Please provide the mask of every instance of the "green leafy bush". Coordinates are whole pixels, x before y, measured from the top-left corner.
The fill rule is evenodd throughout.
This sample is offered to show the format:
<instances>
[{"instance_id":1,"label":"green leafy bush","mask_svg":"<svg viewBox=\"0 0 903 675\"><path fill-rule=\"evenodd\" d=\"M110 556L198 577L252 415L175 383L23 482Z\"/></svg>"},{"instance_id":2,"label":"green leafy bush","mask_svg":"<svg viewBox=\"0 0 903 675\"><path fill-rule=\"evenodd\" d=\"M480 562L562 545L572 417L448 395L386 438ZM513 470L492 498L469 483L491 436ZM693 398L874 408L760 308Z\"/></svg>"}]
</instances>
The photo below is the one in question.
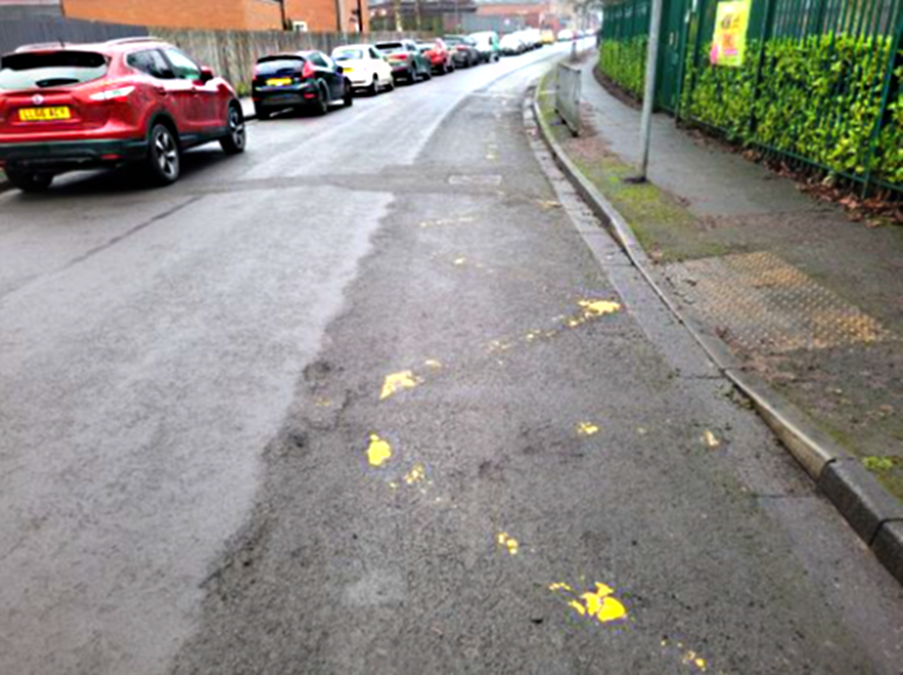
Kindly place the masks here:
<instances>
[{"instance_id":1,"label":"green leafy bush","mask_svg":"<svg viewBox=\"0 0 903 675\"><path fill-rule=\"evenodd\" d=\"M599 55L599 66L601 71L615 82L638 98L642 98L645 80L645 69L648 39L645 35L623 40L603 40Z\"/></svg>"},{"instance_id":2,"label":"green leafy bush","mask_svg":"<svg viewBox=\"0 0 903 675\"><path fill-rule=\"evenodd\" d=\"M681 116L720 130L729 140L769 148L806 159L832 172L859 177L869 174L890 184L903 185L903 66L893 72L892 95L885 117L881 120L881 98L892 49L892 39L885 36L861 36L829 33L800 39L795 37L771 39L763 45L753 40L748 43L743 67L736 68L712 66L707 59L710 45L703 47L697 61L688 55L681 97ZM622 40L604 40L599 55L600 70L637 97L642 97L647 39L641 37ZM880 120L881 132L873 137Z\"/></svg>"},{"instance_id":3,"label":"green leafy bush","mask_svg":"<svg viewBox=\"0 0 903 675\"><path fill-rule=\"evenodd\" d=\"M683 113L689 118L720 129L730 139L771 148L805 158L834 172L861 177L867 174L870 162L877 176L889 182L900 183L903 178L903 155L901 125L903 121L903 104L899 101L890 107L891 121L886 121L873 156L871 152L872 135L880 116L882 91L891 48L891 39L881 36L854 36L827 34L800 40L796 38L776 39L766 43L763 55L759 44L749 44L745 65L740 68L715 67L705 63L697 67L690 63L684 84ZM761 59L761 70L757 84L756 73Z\"/></svg>"}]
</instances>

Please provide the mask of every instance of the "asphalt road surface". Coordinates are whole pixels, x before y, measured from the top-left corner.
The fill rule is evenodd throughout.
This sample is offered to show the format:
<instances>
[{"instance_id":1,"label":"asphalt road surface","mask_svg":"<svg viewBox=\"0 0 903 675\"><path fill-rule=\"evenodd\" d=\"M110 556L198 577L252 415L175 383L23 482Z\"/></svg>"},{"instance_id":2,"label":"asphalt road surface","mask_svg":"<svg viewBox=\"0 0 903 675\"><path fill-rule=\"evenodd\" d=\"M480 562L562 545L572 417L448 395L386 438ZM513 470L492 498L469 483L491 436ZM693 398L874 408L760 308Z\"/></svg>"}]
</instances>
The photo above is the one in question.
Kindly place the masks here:
<instances>
[{"instance_id":1,"label":"asphalt road surface","mask_svg":"<svg viewBox=\"0 0 903 675\"><path fill-rule=\"evenodd\" d=\"M567 187L524 124L522 103L528 87L565 48L555 47L356 102L321 119L289 116L250 125L248 153L232 159L205 147L186 156L183 181L165 190L140 189L127 172L70 176L42 197L0 196L0 673L154 674L713 673L899 673L903 667L903 599L899 588L658 303Z\"/></svg>"}]
</instances>

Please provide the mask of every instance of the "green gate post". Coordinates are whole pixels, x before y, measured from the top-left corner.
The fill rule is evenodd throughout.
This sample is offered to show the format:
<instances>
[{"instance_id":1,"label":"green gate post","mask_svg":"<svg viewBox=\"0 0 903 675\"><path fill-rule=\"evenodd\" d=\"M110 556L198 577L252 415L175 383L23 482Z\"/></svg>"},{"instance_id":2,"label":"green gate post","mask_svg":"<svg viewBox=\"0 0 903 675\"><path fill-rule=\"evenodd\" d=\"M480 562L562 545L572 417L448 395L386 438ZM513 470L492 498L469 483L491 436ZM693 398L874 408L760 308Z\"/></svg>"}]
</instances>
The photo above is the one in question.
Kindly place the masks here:
<instances>
[{"instance_id":1,"label":"green gate post","mask_svg":"<svg viewBox=\"0 0 903 675\"><path fill-rule=\"evenodd\" d=\"M758 62L756 68L755 78L753 84L753 92L749 123L749 135L748 137L751 141L754 137L756 121L756 102L759 98L759 90L761 82L766 50L766 45L769 39L773 28L775 3L774 0L765 0L765 9L760 37Z\"/></svg>"},{"instance_id":2,"label":"green gate post","mask_svg":"<svg viewBox=\"0 0 903 675\"><path fill-rule=\"evenodd\" d=\"M683 33L681 39L680 62L678 74L677 101L675 108L675 124L679 124L682 105L683 87L685 74L689 36L690 24L692 19L694 6L698 8L698 4L702 0L689 0L692 4L686 8ZM697 18L697 34L701 32L701 20Z\"/></svg>"}]
</instances>

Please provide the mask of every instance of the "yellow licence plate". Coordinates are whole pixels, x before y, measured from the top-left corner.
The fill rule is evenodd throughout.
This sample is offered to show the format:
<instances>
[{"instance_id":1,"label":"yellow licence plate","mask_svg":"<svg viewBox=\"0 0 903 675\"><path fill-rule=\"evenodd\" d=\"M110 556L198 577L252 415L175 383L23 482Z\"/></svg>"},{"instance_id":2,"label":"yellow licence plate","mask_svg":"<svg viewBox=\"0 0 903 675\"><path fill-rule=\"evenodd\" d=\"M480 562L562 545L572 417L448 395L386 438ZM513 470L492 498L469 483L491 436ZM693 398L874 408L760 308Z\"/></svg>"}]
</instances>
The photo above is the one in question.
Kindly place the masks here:
<instances>
[{"instance_id":1,"label":"yellow licence plate","mask_svg":"<svg viewBox=\"0 0 903 675\"><path fill-rule=\"evenodd\" d=\"M274 78L266 80L266 86L284 86L292 84L292 78Z\"/></svg>"},{"instance_id":2,"label":"yellow licence plate","mask_svg":"<svg viewBox=\"0 0 903 675\"><path fill-rule=\"evenodd\" d=\"M71 112L69 107L65 106L60 106L56 107L34 108L25 108L19 110L19 117L21 121L41 121L64 120L71 119Z\"/></svg>"},{"instance_id":3,"label":"yellow licence plate","mask_svg":"<svg viewBox=\"0 0 903 675\"><path fill-rule=\"evenodd\" d=\"M353 72L353 68L347 67L343 67L343 71L344 73L348 73Z\"/></svg>"}]
</instances>

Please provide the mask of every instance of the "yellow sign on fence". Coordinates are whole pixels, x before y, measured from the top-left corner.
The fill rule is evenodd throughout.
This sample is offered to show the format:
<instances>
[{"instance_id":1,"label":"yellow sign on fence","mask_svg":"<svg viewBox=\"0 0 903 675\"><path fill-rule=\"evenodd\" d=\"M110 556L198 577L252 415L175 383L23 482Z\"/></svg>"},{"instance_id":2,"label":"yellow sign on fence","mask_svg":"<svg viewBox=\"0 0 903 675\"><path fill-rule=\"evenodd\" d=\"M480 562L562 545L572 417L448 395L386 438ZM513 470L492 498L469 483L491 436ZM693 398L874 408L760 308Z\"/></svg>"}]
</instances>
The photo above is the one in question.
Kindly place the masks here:
<instances>
[{"instance_id":1,"label":"yellow sign on fence","mask_svg":"<svg viewBox=\"0 0 903 675\"><path fill-rule=\"evenodd\" d=\"M745 53L747 31L749 19L751 0L733 0L719 2L717 9L714 34L710 58L712 65L738 67L742 65Z\"/></svg>"}]
</instances>

